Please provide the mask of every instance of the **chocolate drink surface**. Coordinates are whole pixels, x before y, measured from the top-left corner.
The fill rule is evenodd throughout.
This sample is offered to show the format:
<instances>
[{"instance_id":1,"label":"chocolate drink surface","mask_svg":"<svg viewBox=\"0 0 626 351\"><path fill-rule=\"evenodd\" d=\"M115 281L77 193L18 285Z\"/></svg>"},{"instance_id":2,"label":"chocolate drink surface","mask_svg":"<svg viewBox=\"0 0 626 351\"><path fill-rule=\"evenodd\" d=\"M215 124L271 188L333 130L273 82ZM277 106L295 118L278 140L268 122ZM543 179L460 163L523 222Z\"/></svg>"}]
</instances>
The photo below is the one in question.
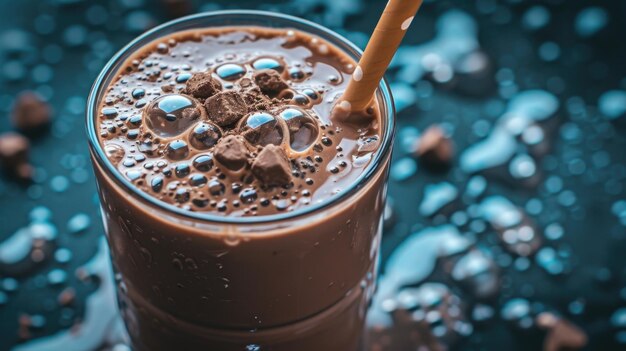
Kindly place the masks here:
<instances>
[{"instance_id":1,"label":"chocolate drink surface","mask_svg":"<svg viewBox=\"0 0 626 351\"><path fill-rule=\"evenodd\" d=\"M345 88L355 65L353 60L328 43L301 32L248 27L178 33L146 47L127 60L116 80L112 82L101 104L98 118L100 141L109 159L125 177L139 189L160 200L191 211L209 211L231 216L257 216L291 211L325 201L354 184L369 164L380 140L379 130L380 118L378 109L372 108L369 115L347 123L330 118L333 104Z\"/></svg>"},{"instance_id":2,"label":"chocolate drink surface","mask_svg":"<svg viewBox=\"0 0 626 351\"><path fill-rule=\"evenodd\" d=\"M107 236L118 281L118 301L135 350L306 351L357 351L367 308L374 289L390 150L381 146L390 132L382 117L389 117L389 101L376 100L369 114L343 122L330 119L330 111L354 69L354 59L330 42L342 43L330 32L318 37L298 30L240 26L185 31L159 36L129 53L115 68L105 72L107 85L98 90L94 105L92 155Z\"/></svg>"}]
</instances>

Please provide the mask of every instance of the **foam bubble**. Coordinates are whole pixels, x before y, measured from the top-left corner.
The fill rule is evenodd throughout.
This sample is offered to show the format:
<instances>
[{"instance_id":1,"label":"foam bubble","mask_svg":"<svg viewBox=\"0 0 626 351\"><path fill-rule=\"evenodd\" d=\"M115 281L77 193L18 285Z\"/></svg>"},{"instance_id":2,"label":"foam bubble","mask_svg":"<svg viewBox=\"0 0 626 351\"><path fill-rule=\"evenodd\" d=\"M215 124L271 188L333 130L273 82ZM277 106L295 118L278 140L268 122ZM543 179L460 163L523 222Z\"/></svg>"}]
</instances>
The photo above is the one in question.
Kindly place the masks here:
<instances>
[{"instance_id":1,"label":"foam bubble","mask_svg":"<svg viewBox=\"0 0 626 351\"><path fill-rule=\"evenodd\" d=\"M279 120L274 116L265 112L260 112L251 114L243 119L240 123L239 129L241 133L247 141L254 145L260 145L262 146L270 144L279 145L283 142L284 132Z\"/></svg>"},{"instance_id":2,"label":"foam bubble","mask_svg":"<svg viewBox=\"0 0 626 351\"><path fill-rule=\"evenodd\" d=\"M210 122L203 121L203 122L198 123L190 133L189 138L191 146L197 149L202 150L210 148L214 146L222 136L222 132L220 128L216 125Z\"/></svg>"},{"instance_id":3,"label":"foam bubble","mask_svg":"<svg viewBox=\"0 0 626 351\"><path fill-rule=\"evenodd\" d=\"M299 109L293 108L288 108L281 112L280 117L286 122L289 132L291 148L296 151L302 151L308 148L317 140L319 133L319 129L317 124L313 118L305 112Z\"/></svg>"},{"instance_id":4,"label":"foam bubble","mask_svg":"<svg viewBox=\"0 0 626 351\"><path fill-rule=\"evenodd\" d=\"M202 116L202 111L197 101L187 96L178 94L171 94L158 97L144 109L144 118L148 127L160 136L167 137L179 135L189 128L192 124Z\"/></svg>"}]
</instances>

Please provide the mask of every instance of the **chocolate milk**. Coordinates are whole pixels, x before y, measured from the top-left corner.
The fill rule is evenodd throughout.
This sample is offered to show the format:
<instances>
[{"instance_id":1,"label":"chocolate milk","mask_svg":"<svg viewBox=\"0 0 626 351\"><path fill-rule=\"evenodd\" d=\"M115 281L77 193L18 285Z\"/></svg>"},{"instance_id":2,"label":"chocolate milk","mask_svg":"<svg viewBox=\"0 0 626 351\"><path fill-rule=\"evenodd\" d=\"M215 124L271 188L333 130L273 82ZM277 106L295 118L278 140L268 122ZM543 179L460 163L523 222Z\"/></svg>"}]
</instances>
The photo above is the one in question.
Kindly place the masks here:
<instances>
[{"instance_id":1,"label":"chocolate milk","mask_svg":"<svg viewBox=\"0 0 626 351\"><path fill-rule=\"evenodd\" d=\"M126 60L100 97L94 122L100 145L107 160L98 159L98 153L92 150L107 235L118 280L118 299L134 347L138 350L267 350L282 351L357 350L365 315L374 284L389 154L385 155L377 169L371 170L383 133L378 102L365 114L344 122L331 119L331 110L355 68L355 61L324 39L298 31L251 27L227 27L181 32L161 38L143 47Z\"/></svg>"}]
</instances>

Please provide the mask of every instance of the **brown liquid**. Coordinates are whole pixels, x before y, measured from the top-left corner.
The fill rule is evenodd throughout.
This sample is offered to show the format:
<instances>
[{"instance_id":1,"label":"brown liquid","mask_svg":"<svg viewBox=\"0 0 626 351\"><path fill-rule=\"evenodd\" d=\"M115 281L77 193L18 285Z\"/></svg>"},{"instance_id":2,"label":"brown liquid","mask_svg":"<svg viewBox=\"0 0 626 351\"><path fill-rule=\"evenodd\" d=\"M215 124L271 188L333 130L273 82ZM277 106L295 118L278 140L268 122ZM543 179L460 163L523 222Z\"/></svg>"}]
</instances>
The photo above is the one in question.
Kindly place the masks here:
<instances>
[{"instance_id":1,"label":"brown liquid","mask_svg":"<svg viewBox=\"0 0 626 351\"><path fill-rule=\"evenodd\" d=\"M128 60L102 100L99 119L101 144L118 170L143 191L161 200L192 211L220 212L233 216L263 215L292 210L327 201L341 191L351 186L367 167L379 141L379 114L377 108L362 125L347 124L330 118L334 102L344 89L354 68L354 61L330 44L300 32L249 27L177 33L147 46ZM285 149L290 159L293 174L291 185L265 187L246 168L233 173L216 163L211 167L194 167L194 160L214 159L214 146L194 143L192 133L198 125L209 120L203 101L183 94L186 80L195 72L211 72L224 91L248 92L256 87L252 74L268 67L279 72L289 87L272 100L269 106L249 107L249 114L261 112L280 119L285 110L296 111L309 116L311 123L293 128L298 133L293 135L281 128L275 136L282 133L282 141L275 142ZM199 118L179 118L174 122L153 122L155 106L164 101L173 106L192 106ZM241 122L220 128L220 135L241 134ZM184 148L180 155L168 154L168 144ZM248 147L253 158L262 145L249 143ZM160 128L159 123L169 125Z\"/></svg>"},{"instance_id":2,"label":"brown liquid","mask_svg":"<svg viewBox=\"0 0 626 351\"><path fill-rule=\"evenodd\" d=\"M97 156L93 157L106 230L115 269L119 274L118 300L134 348L138 350L303 351L356 351L360 342L366 311L374 286L389 158L387 153L379 167L366 184L348 197L316 211L282 220L257 224L232 224L193 220L155 206L131 194L109 174ZM268 188L230 173L219 176L215 166L209 173L229 187L240 180L245 187L257 187L259 198L272 199L272 206L252 208L253 204L229 206L223 212L232 216L271 214L277 212L276 200L288 199L290 211L322 201L330 201L338 189L350 187L368 165L375 150L357 152L360 136L378 137L378 113L363 126L337 124L328 118L334 95L344 87L352 61L318 37L316 47L327 46L328 53L312 53L309 44L314 38L302 33L288 34L284 31L238 28L212 30L214 37L204 32L178 34L178 38L201 38L196 41L180 41L167 52L178 52L208 41L213 43L202 53L208 57L235 53L247 62L257 56L271 55L287 61L302 61L312 74L302 82L289 82L297 90L323 83L331 73L340 78L335 85L325 83L321 101L301 108L316 116L320 127L320 139L325 136L331 140L331 146L310 147L305 155L290 159L297 164L311 156L316 172L305 169L306 177L294 177L292 186ZM118 112L116 117L136 112L127 95L141 82L146 97L155 98L164 83L137 79L143 74L134 67L114 81L102 99L104 106L115 106ZM125 167L122 163L128 156L139 154L136 145L118 128L113 132L102 133L101 140L104 148L113 143L121 146L126 156L115 166L122 173L140 166ZM168 60L168 66L187 64L204 68L205 60L192 60L182 55ZM153 173L133 182L142 191L153 193L146 185ZM155 42L133 57L155 56ZM196 211L217 211L214 207L196 208L191 202L178 205ZM329 171L341 159L348 164L337 173ZM98 119L104 125L115 125L117 119ZM229 190L224 197L232 204L236 196ZM158 198L169 203L177 203L165 195ZM160 153L152 162L165 159ZM306 178L313 178L313 185L307 184ZM241 40L252 35L256 40ZM173 175L169 182L180 181ZM323 159L318 162L314 160L316 155ZM141 133L147 132L141 123ZM178 163L168 161L168 167ZM305 62L317 63L308 67Z\"/></svg>"}]
</instances>

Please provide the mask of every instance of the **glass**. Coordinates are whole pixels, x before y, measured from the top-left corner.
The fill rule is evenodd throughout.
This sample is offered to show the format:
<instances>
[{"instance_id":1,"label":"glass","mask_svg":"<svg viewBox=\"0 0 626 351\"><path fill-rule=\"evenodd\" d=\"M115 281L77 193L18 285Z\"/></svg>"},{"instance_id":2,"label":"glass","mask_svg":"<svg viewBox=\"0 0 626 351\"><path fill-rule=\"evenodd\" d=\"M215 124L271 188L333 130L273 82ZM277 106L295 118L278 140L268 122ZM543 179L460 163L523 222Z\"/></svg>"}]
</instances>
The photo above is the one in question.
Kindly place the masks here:
<instances>
[{"instance_id":1,"label":"glass","mask_svg":"<svg viewBox=\"0 0 626 351\"><path fill-rule=\"evenodd\" d=\"M98 77L89 96L87 111L87 128L92 159L97 181L105 230L109 244L114 268L118 275L118 302L134 348L138 350L263 350L267 347L274 351L356 350L362 333L366 310L374 287L394 126L394 111L390 90L386 82L381 82L377 95L381 116L382 141L378 153L355 184L326 202L292 212L268 216L239 218L186 211L158 200L138 190L115 169L102 150L96 133L95 122L98 107L107 87L126 59L139 49L156 39L179 31L200 28L228 26L256 26L297 29L322 38L341 49L358 61L361 51L346 39L319 25L294 17L258 11L223 11L195 15L169 22L140 36L114 56Z\"/></svg>"}]
</instances>

